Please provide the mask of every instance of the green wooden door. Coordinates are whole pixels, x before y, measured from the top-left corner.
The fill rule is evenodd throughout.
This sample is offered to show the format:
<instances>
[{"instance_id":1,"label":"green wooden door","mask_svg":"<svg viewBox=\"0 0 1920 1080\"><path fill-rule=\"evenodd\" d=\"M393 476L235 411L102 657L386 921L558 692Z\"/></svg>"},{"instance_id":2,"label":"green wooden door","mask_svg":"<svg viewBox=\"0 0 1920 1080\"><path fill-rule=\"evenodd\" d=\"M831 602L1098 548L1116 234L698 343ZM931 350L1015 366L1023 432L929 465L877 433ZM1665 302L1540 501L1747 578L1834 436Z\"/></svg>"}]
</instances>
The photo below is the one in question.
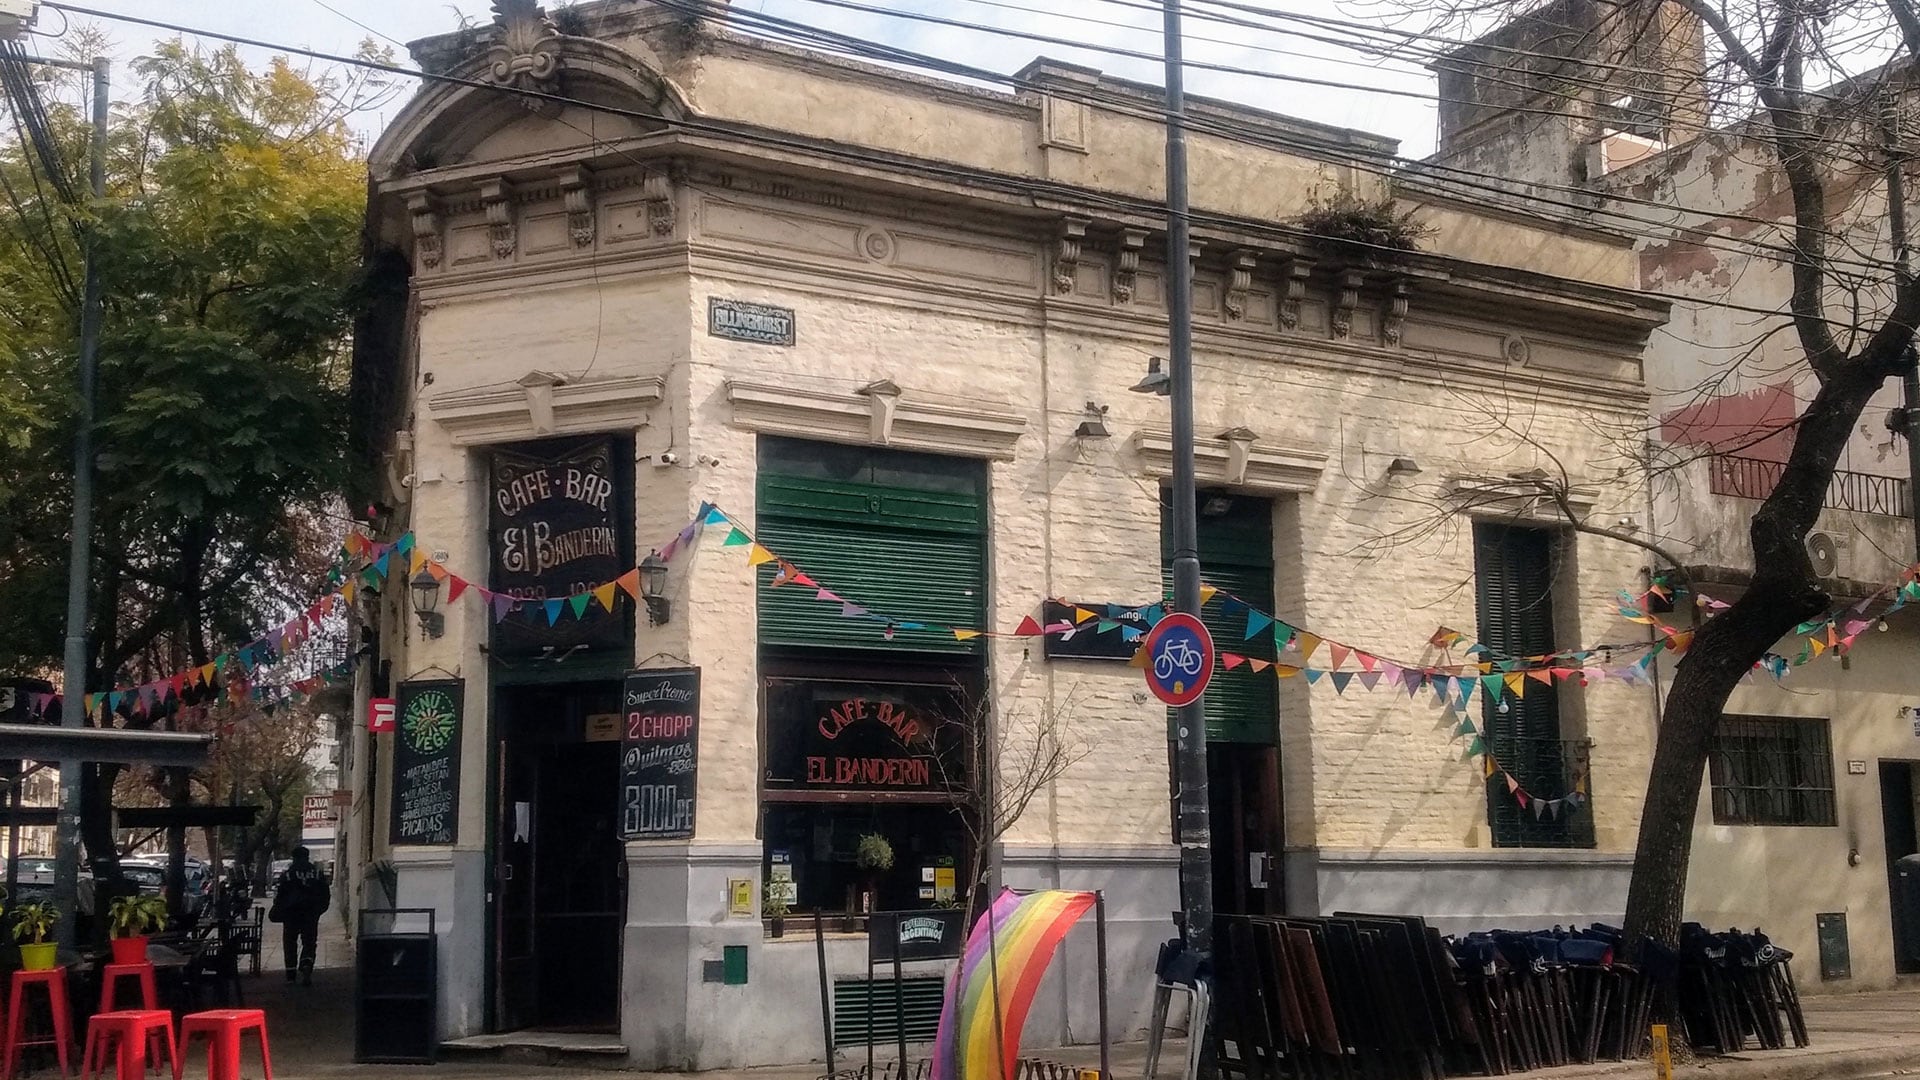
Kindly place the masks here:
<instances>
[{"instance_id":1,"label":"green wooden door","mask_svg":"<svg viewBox=\"0 0 1920 1080\"><path fill-rule=\"evenodd\" d=\"M1276 659L1273 635L1264 633L1249 641L1245 636L1247 621L1244 609L1223 602L1228 594L1270 615L1275 605L1271 500L1235 495L1199 518L1199 551L1203 581L1224 593L1202 609L1202 621L1214 638L1217 650L1265 660ZM1255 673L1246 665L1232 671L1217 668L1203 700L1209 742L1273 744L1277 741L1278 698L1276 677L1271 670ZM1163 588L1168 599L1172 594L1172 539L1168 515L1163 512ZM1214 500L1203 494L1203 504Z\"/></svg>"}]
</instances>

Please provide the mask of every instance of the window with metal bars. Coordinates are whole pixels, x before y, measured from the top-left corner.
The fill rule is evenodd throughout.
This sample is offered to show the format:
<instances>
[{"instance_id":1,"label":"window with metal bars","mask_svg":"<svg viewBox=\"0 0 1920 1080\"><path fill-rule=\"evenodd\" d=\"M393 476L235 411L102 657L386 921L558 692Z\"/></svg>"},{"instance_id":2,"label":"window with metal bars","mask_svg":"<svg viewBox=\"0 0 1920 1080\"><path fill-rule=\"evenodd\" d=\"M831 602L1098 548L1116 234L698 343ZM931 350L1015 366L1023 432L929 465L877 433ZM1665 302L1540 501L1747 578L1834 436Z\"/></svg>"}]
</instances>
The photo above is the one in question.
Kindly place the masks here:
<instances>
[{"instance_id":1,"label":"window with metal bars","mask_svg":"<svg viewBox=\"0 0 1920 1080\"><path fill-rule=\"evenodd\" d=\"M1709 757L1713 812L1716 825L1835 826L1837 822L1829 722L1825 719L1778 718L1729 715L1721 717Z\"/></svg>"},{"instance_id":2,"label":"window with metal bars","mask_svg":"<svg viewBox=\"0 0 1920 1080\"><path fill-rule=\"evenodd\" d=\"M1518 695L1509 692L1492 699L1483 696L1482 730L1493 758L1531 797L1524 807L1499 772L1487 779L1488 819L1495 847L1592 847L1595 842L1590 804L1549 814L1543 802L1559 799L1572 789L1585 767L1586 743L1563 740L1558 707L1558 686L1529 680ZM1556 649L1553 608L1556 575L1555 534L1545 529L1477 523L1474 531L1479 641L1492 652L1480 659L1494 663L1550 653Z\"/></svg>"}]
</instances>

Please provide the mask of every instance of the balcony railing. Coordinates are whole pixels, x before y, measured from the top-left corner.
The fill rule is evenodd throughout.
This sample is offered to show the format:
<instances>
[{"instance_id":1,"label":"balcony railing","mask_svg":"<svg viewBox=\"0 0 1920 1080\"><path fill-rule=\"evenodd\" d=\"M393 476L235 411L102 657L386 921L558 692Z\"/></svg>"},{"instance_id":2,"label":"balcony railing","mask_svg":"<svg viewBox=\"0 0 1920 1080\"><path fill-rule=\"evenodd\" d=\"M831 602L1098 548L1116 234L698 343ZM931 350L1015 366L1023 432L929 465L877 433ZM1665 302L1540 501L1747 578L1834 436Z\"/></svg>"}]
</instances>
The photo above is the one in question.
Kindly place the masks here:
<instances>
[{"instance_id":1,"label":"balcony railing","mask_svg":"<svg viewBox=\"0 0 1920 1080\"><path fill-rule=\"evenodd\" d=\"M1822 503L1826 508L1853 512L1900 517L1911 517L1911 484L1903 478L1835 470ZM1758 458L1724 455L1709 459L1711 493L1758 500L1767 498L1778 484L1784 465L1780 463Z\"/></svg>"}]
</instances>

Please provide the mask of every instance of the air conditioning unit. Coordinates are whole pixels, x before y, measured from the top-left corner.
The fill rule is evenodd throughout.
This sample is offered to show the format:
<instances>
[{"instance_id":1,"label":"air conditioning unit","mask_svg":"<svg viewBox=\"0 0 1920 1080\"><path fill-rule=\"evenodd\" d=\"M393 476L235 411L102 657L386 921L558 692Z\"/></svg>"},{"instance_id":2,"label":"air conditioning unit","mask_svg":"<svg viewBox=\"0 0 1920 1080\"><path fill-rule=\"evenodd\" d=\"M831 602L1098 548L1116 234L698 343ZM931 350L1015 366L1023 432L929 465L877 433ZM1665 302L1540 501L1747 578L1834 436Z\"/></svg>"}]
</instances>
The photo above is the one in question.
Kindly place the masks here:
<instances>
[{"instance_id":1,"label":"air conditioning unit","mask_svg":"<svg viewBox=\"0 0 1920 1080\"><path fill-rule=\"evenodd\" d=\"M38 0L0 0L0 39L7 39L20 36L33 22Z\"/></svg>"},{"instance_id":2,"label":"air conditioning unit","mask_svg":"<svg viewBox=\"0 0 1920 1080\"><path fill-rule=\"evenodd\" d=\"M1663 141L1625 132L1611 132L1586 146L1588 178L1603 176L1664 151L1667 147Z\"/></svg>"},{"instance_id":3,"label":"air conditioning unit","mask_svg":"<svg viewBox=\"0 0 1920 1080\"><path fill-rule=\"evenodd\" d=\"M1848 576L1846 572L1849 562L1847 555L1850 544L1850 538L1842 534L1815 531L1806 537L1806 548L1816 577L1824 579L1840 578Z\"/></svg>"}]
</instances>

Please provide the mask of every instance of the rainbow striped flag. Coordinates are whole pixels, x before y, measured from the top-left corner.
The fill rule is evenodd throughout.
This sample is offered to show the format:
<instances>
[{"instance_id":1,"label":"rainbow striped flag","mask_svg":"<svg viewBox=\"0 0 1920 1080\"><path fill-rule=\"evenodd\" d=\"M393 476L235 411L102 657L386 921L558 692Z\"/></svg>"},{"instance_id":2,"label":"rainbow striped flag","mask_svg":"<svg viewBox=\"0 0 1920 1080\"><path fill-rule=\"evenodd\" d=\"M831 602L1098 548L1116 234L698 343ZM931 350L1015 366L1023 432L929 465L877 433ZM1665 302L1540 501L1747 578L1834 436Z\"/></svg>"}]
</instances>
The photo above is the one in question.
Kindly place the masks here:
<instances>
[{"instance_id":1,"label":"rainbow striped flag","mask_svg":"<svg viewBox=\"0 0 1920 1080\"><path fill-rule=\"evenodd\" d=\"M1004 889L975 925L944 1000L932 1062L932 1080L1014 1080L1022 1030L1043 975L1059 943L1075 923L1095 902L1095 893L1054 890L1024 893Z\"/></svg>"}]
</instances>

